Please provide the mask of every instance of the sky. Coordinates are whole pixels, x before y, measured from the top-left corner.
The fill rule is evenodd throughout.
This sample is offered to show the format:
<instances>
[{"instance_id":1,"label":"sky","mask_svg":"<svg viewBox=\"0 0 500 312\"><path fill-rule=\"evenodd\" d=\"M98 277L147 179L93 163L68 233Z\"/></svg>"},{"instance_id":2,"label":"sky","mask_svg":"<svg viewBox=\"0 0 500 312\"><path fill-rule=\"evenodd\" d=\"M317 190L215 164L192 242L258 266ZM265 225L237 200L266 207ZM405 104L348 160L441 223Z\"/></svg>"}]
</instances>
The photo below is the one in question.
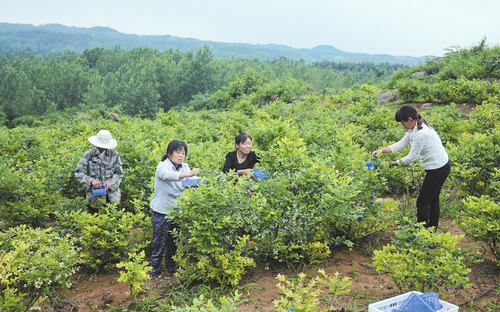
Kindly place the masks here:
<instances>
[{"instance_id":1,"label":"sky","mask_svg":"<svg viewBox=\"0 0 500 312\"><path fill-rule=\"evenodd\" d=\"M441 56L453 47L471 47L486 37L488 45L498 45L500 41L500 0L494 0L299 0L175 0L0 0L0 22L37 25L56 24L87 28L97 26L110 27L122 33L142 35L165 35L219 42L286 45L295 48L311 48L321 45L329 45L346 52L354 53L385 54L400 56Z\"/></svg>"}]
</instances>

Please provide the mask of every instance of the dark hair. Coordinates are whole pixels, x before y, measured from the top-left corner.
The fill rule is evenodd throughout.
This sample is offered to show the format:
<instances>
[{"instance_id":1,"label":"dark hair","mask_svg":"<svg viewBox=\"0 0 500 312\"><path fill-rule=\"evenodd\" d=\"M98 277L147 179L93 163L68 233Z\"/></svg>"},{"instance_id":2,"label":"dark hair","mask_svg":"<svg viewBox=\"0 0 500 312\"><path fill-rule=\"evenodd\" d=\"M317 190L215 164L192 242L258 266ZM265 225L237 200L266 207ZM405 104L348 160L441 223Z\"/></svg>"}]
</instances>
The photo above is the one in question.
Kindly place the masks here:
<instances>
[{"instance_id":1,"label":"dark hair","mask_svg":"<svg viewBox=\"0 0 500 312\"><path fill-rule=\"evenodd\" d=\"M423 123L430 127L431 127L427 122L417 111L414 107L407 105L402 105L398 110L395 115L395 118L397 122L406 121L411 117L412 119L417 121L419 126L418 129L421 129L421 124Z\"/></svg>"},{"instance_id":2,"label":"dark hair","mask_svg":"<svg viewBox=\"0 0 500 312\"><path fill-rule=\"evenodd\" d=\"M185 142L178 140L173 140L168 144L167 149L167 153L162 157L161 161L165 161L174 151L184 149L186 157L188 150L187 145Z\"/></svg>"},{"instance_id":3,"label":"dark hair","mask_svg":"<svg viewBox=\"0 0 500 312\"><path fill-rule=\"evenodd\" d=\"M240 132L236 135L235 140L235 144L239 145L240 143L245 142L249 137L251 141L252 140L253 140L251 136L241 130L238 131Z\"/></svg>"}]
</instances>

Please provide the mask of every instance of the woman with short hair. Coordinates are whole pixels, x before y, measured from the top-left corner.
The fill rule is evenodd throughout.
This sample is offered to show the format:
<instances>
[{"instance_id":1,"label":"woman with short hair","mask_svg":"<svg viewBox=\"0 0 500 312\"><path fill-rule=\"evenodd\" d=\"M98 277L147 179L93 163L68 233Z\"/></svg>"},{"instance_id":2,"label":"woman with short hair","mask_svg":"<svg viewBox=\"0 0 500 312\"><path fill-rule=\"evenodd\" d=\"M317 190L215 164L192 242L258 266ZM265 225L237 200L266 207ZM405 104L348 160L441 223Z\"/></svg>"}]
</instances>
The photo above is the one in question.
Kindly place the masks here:
<instances>
[{"instance_id":1,"label":"woman with short hair","mask_svg":"<svg viewBox=\"0 0 500 312\"><path fill-rule=\"evenodd\" d=\"M163 271L162 261L164 257L167 272L172 273L176 272L177 270L173 257L177 250L174 238L172 234L172 230L180 228L170 216L170 212L176 208L176 200L183 191L181 180L193 178L200 172L199 168L190 169L189 165L184 162L188 148L185 142L177 140L173 140L168 144L167 151L157 166L155 177L155 188L151 203L151 215L153 234L153 249L151 259L151 264L152 270L150 274L151 278L157 278Z\"/></svg>"}]
</instances>

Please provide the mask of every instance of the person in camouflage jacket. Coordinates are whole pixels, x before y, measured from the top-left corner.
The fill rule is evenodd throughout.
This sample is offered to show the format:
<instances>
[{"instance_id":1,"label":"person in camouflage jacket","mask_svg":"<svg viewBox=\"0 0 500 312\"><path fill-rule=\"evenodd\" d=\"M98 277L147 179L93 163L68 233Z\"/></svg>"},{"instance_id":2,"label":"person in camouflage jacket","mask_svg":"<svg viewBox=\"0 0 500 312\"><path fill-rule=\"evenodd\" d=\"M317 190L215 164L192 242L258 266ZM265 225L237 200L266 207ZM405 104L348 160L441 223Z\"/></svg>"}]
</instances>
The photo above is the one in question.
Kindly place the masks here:
<instances>
[{"instance_id":1,"label":"person in camouflage jacket","mask_svg":"<svg viewBox=\"0 0 500 312\"><path fill-rule=\"evenodd\" d=\"M92 186L96 189L106 188L106 194L97 196L101 198L104 202L119 202L121 198L121 194L119 186L123 177L123 171L119 153L113 149L117 144L116 140L112 139L110 132L106 130L100 130L96 136L93 136L88 139L95 147L85 153L79 161L74 172L75 176L78 182L86 188L86 198L87 202L91 202L95 201L92 190Z\"/></svg>"}]
</instances>

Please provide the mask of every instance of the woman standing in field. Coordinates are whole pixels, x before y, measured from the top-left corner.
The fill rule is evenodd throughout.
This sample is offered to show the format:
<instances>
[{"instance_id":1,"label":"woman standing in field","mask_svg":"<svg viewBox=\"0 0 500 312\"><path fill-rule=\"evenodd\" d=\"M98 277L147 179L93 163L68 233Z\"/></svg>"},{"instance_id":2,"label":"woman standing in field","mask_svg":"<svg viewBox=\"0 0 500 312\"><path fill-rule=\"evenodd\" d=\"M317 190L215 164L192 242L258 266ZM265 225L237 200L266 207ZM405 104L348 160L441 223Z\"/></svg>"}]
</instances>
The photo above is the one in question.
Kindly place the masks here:
<instances>
[{"instance_id":1,"label":"woman standing in field","mask_svg":"<svg viewBox=\"0 0 500 312\"><path fill-rule=\"evenodd\" d=\"M449 158L436 131L422 117L413 106L404 105L398 109L395 115L396 121L401 123L407 131L406 135L398 142L387 147L377 150L372 153L373 158L382 153L394 153L411 144L410 154L392 163L395 165L408 165L419 158L426 173L417 202L417 222L425 222L426 228L433 227L437 230L439 221L440 210L439 203L439 197L441 189L450 172L451 166Z\"/></svg>"},{"instance_id":2,"label":"woman standing in field","mask_svg":"<svg viewBox=\"0 0 500 312\"><path fill-rule=\"evenodd\" d=\"M240 130L238 134L235 138L235 150L231 152L227 153L225 163L222 172L227 173L231 170L235 170L238 175L252 175L252 170L257 162L259 164L259 159L255 152L251 151L252 147L252 137L244 132Z\"/></svg>"},{"instance_id":3,"label":"woman standing in field","mask_svg":"<svg viewBox=\"0 0 500 312\"><path fill-rule=\"evenodd\" d=\"M163 271L162 261L164 257L167 272L172 273L176 272L177 270L173 257L178 249L171 231L180 227L169 217L170 213L176 206L175 200L184 191L180 180L192 177L201 171L199 168L190 169L188 164L184 162L187 152L187 145L184 141L174 140L168 144L167 151L157 166L155 177L155 188L151 203L153 238L153 249L151 259L151 264L152 270L150 274L151 278L157 278Z\"/></svg>"}]
</instances>

